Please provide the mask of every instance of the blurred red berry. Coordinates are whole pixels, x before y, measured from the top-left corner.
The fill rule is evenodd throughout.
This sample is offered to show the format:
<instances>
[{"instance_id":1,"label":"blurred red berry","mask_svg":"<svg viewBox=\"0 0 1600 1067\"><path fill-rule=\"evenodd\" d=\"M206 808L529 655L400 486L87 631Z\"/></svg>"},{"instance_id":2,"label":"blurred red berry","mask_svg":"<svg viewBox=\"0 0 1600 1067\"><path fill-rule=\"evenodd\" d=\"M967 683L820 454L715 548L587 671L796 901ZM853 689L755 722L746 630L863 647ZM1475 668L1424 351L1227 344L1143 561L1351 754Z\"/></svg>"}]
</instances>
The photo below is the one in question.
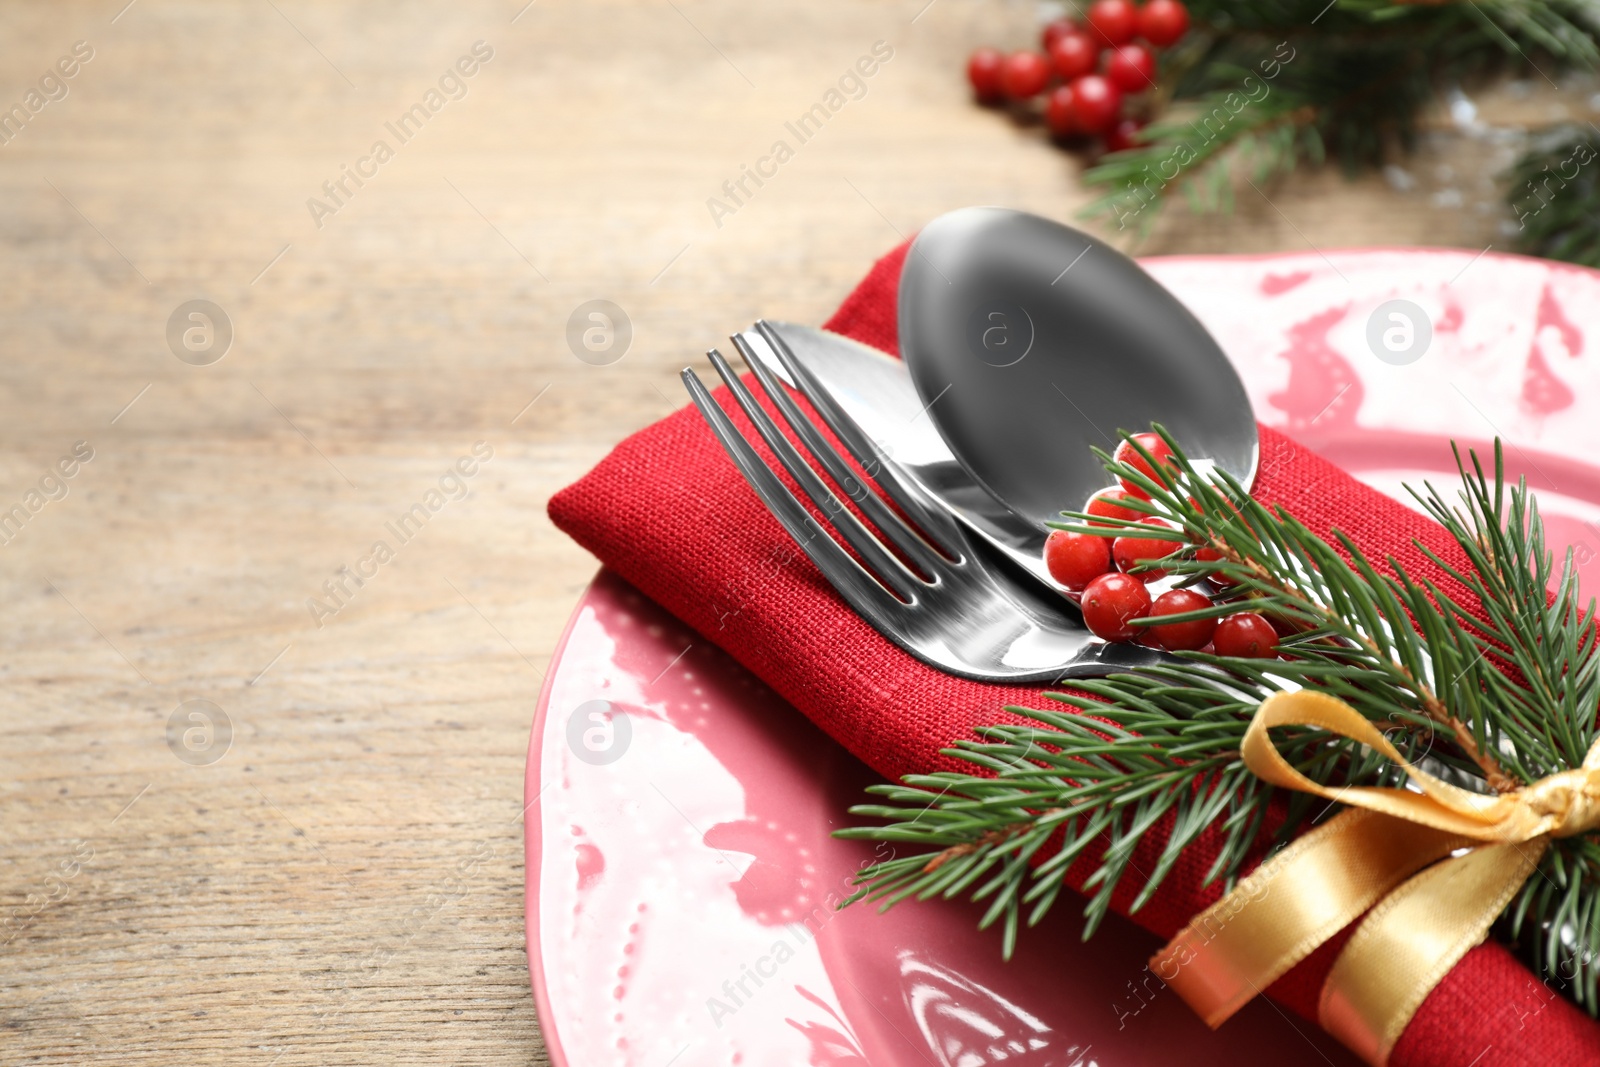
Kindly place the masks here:
<instances>
[{"instance_id":1,"label":"blurred red berry","mask_svg":"<svg viewBox=\"0 0 1600 1067\"><path fill-rule=\"evenodd\" d=\"M1142 562L1160 559L1182 550L1185 546L1181 541L1175 540L1124 536L1115 538L1112 544L1112 556L1118 568L1126 573ZM1165 576L1167 572L1158 568L1139 572L1138 577L1145 582L1153 581ZM1165 527L1163 520L1152 516L1143 520L1145 524L1161 527Z\"/></svg>"},{"instance_id":2,"label":"blurred red berry","mask_svg":"<svg viewBox=\"0 0 1600 1067\"><path fill-rule=\"evenodd\" d=\"M1145 513L1137 511L1120 503L1132 495L1119 487L1109 487L1098 491L1089 498L1083 510L1089 514L1111 519L1141 521L1145 517Z\"/></svg>"},{"instance_id":3,"label":"blurred red berry","mask_svg":"<svg viewBox=\"0 0 1600 1067\"><path fill-rule=\"evenodd\" d=\"M1111 131L1105 135L1105 145L1108 152L1126 151L1139 145L1138 134L1145 124L1134 119L1124 118L1117 122Z\"/></svg>"},{"instance_id":4,"label":"blurred red berry","mask_svg":"<svg viewBox=\"0 0 1600 1067\"><path fill-rule=\"evenodd\" d=\"M1141 581L1129 575L1113 572L1099 576L1091 581L1082 594L1081 605L1084 620L1091 632L1107 641L1127 641L1135 636L1139 628L1129 625L1135 619L1142 618L1149 614L1152 604L1149 592Z\"/></svg>"},{"instance_id":5,"label":"blurred red berry","mask_svg":"<svg viewBox=\"0 0 1600 1067\"><path fill-rule=\"evenodd\" d=\"M1163 48L1175 43L1185 35L1190 23L1189 12L1181 0L1149 0L1139 12L1137 18L1139 35L1156 47Z\"/></svg>"},{"instance_id":6,"label":"blurred red berry","mask_svg":"<svg viewBox=\"0 0 1600 1067\"><path fill-rule=\"evenodd\" d=\"M1051 60L1057 74L1065 80L1069 81L1093 72L1099 61L1101 46L1095 39L1085 32L1075 30L1064 35L1052 44L1049 50Z\"/></svg>"},{"instance_id":7,"label":"blurred red berry","mask_svg":"<svg viewBox=\"0 0 1600 1067\"><path fill-rule=\"evenodd\" d=\"M1155 86L1156 65L1153 53L1144 45L1136 42L1119 46L1108 53L1105 69L1106 76L1115 85L1127 93L1139 93Z\"/></svg>"},{"instance_id":8,"label":"blurred red berry","mask_svg":"<svg viewBox=\"0 0 1600 1067\"><path fill-rule=\"evenodd\" d=\"M1088 9L1087 20L1091 29L1108 45L1115 46L1124 44L1132 40L1139 31L1139 11L1130 0L1096 0Z\"/></svg>"},{"instance_id":9,"label":"blurred red berry","mask_svg":"<svg viewBox=\"0 0 1600 1067\"><path fill-rule=\"evenodd\" d=\"M1243 658L1275 658L1278 635L1272 626L1262 615L1252 612L1240 612L1223 618L1217 626L1213 641L1215 653L1220 656Z\"/></svg>"},{"instance_id":10,"label":"blurred red berry","mask_svg":"<svg viewBox=\"0 0 1600 1067\"><path fill-rule=\"evenodd\" d=\"M1170 448L1158 434L1148 432L1132 435L1131 439L1120 442L1113 454L1114 461L1130 466L1155 480L1160 481L1151 465L1133 446L1130 442L1136 442L1165 467L1172 453ZM1131 495L1141 498L1147 498L1147 493L1132 482L1123 478L1122 485Z\"/></svg>"},{"instance_id":11,"label":"blurred red berry","mask_svg":"<svg viewBox=\"0 0 1600 1067\"><path fill-rule=\"evenodd\" d=\"M1279 614L1271 613L1263 616L1279 638L1290 637L1302 632L1308 628L1304 625L1300 625L1291 620L1286 618Z\"/></svg>"},{"instance_id":12,"label":"blurred red berry","mask_svg":"<svg viewBox=\"0 0 1600 1067\"><path fill-rule=\"evenodd\" d=\"M1038 95L1047 85L1050 75L1050 65L1043 56L1035 52L1019 51L1006 57L1001 70L1002 82L1006 95L1015 100L1026 100Z\"/></svg>"},{"instance_id":13,"label":"blurred red berry","mask_svg":"<svg viewBox=\"0 0 1600 1067\"><path fill-rule=\"evenodd\" d=\"M967 67L967 76L977 98L980 102L993 103L1003 98L1005 94L1001 75L1005 58L999 50L991 47L980 47L971 54Z\"/></svg>"},{"instance_id":14,"label":"blurred red berry","mask_svg":"<svg viewBox=\"0 0 1600 1067\"><path fill-rule=\"evenodd\" d=\"M1216 618L1206 618L1186 622L1155 625L1148 628L1151 635L1161 646L1169 650L1199 650L1210 642L1217 627ZM1210 606L1210 600L1203 595L1190 589L1174 589L1163 593L1154 600L1150 613L1152 618L1201 610Z\"/></svg>"},{"instance_id":15,"label":"blurred red berry","mask_svg":"<svg viewBox=\"0 0 1600 1067\"><path fill-rule=\"evenodd\" d=\"M1207 547L1196 548L1194 555L1197 560L1208 562L1216 562L1225 559L1224 554L1215 548ZM1238 583L1217 573L1208 576L1208 581L1215 587L1226 592L1235 589Z\"/></svg>"},{"instance_id":16,"label":"blurred red berry","mask_svg":"<svg viewBox=\"0 0 1600 1067\"><path fill-rule=\"evenodd\" d=\"M1047 568L1054 579L1069 590L1080 591L1093 579L1111 570L1111 550L1105 538L1099 536L1056 530L1049 535L1045 544L1044 553Z\"/></svg>"},{"instance_id":17,"label":"blurred red berry","mask_svg":"<svg viewBox=\"0 0 1600 1067\"><path fill-rule=\"evenodd\" d=\"M1046 24L1042 30L1041 41L1043 49L1047 54L1059 38L1067 34L1078 31L1072 19L1060 18Z\"/></svg>"},{"instance_id":18,"label":"blurred red berry","mask_svg":"<svg viewBox=\"0 0 1600 1067\"><path fill-rule=\"evenodd\" d=\"M1045 121L1052 134L1058 137L1066 137L1080 132L1077 126L1075 114L1073 110L1073 95L1070 86L1062 85L1052 90L1046 98Z\"/></svg>"},{"instance_id":19,"label":"blurred red berry","mask_svg":"<svg viewBox=\"0 0 1600 1067\"><path fill-rule=\"evenodd\" d=\"M1121 108L1122 92L1102 75L1090 74L1074 80L1071 84L1074 101L1074 111L1078 125L1086 132L1099 135L1109 132L1116 122Z\"/></svg>"}]
</instances>

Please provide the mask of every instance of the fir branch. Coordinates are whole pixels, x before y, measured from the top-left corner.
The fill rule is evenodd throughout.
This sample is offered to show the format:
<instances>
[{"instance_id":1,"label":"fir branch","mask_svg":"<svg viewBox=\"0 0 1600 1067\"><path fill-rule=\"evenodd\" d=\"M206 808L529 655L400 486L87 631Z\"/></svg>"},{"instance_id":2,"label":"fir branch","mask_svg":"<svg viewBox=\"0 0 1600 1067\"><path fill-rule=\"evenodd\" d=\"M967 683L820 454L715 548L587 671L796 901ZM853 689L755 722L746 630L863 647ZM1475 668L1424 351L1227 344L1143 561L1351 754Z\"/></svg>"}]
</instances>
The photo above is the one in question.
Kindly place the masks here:
<instances>
[{"instance_id":1,"label":"fir branch","mask_svg":"<svg viewBox=\"0 0 1600 1067\"><path fill-rule=\"evenodd\" d=\"M1231 210L1235 185L1255 184L1302 165L1319 166L1331 156L1350 174L1382 164L1412 147L1421 114L1435 99L1441 82L1477 82L1504 69L1555 71L1600 66L1600 2L1588 0L1339 0L1330 7L1322 0L1195 0L1190 5L1197 27L1183 43L1163 58L1161 84L1173 86L1150 103L1158 115L1134 148L1107 156L1083 177L1103 192L1079 213L1148 231L1167 196L1182 190L1195 212ZM1600 256L1594 244L1560 245L1566 253Z\"/></svg>"},{"instance_id":2,"label":"fir branch","mask_svg":"<svg viewBox=\"0 0 1600 1067\"><path fill-rule=\"evenodd\" d=\"M1540 133L1508 174L1507 200L1519 226L1517 241L1519 251L1600 268L1600 167L1594 166L1600 135L1592 125L1561 124Z\"/></svg>"},{"instance_id":3,"label":"fir branch","mask_svg":"<svg viewBox=\"0 0 1600 1067\"><path fill-rule=\"evenodd\" d=\"M1430 485L1417 498L1461 550L1452 560L1418 546L1442 574L1439 580L1414 577L1392 556L1378 566L1337 530L1328 542L1281 508L1267 509L1228 474L1199 468L1157 427L1173 450L1173 473L1155 479L1100 452L1109 474L1138 484L1150 497L1128 505L1180 527L1190 547L1143 566L1163 569L1181 582L1213 582L1230 596L1195 616L1258 609L1290 628L1279 660L1238 659L1199 653L1142 672L1076 683L1081 692L1047 694L1070 710L1010 708L1019 721L985 727L945 752L971 769L916 776L868 790L884 802L853 807L853 813L885 822L842 830L839 836L892 842L906 850L861 872L854 900L877 900L884 908L909 898L968 896L987 905L979 925L1001 924L1008 955L1023 924L1036 924L1058 898L1073 864L1084 863L1074 881L1087 896L1085 937L1092 933L1131 874L1139 885L1128 910L1137 910L1159 889L1183 851L1209 833L1218 849L1207 879L1233 883L1271 844L1289 839L1332 808L1304 793L1275 791L1245 769L1238 748L1256 706L1274 691L1308 686L1336 695L1383 729L1405 757L1472 789L1506 791L1580 764L1595 739L1600 676L1593 603L1580 608L1570 552L1557 572L1526 484L1506 487L1498 442L1492 482L1475 456L1457 460L1463 488L1453 505ZM1541 972L1565 985L1587 1010L1600 1010L1600 842L1585 837L1557 840L1505 915L1506 928ZM1399 768L1363 747L1317 729L1275 731L1275 741L1292 767L1323 784L1402 784ZM1066 511L1061 528L1101 534L1171 538L1170 529ZM1134 865L1135 852L1152 832L1147 864ZM1217 558L1199 559L1199 546L1214 548Z\"/></svg>"},{"instance_id":4,"label":"fir branch","mask_svg":"<svg viewBox=\"0 0 1600 1067\"><path fill-rule=\"evenodd\" d=\"M1448 758L1502 792L1533 779L1515 779L1501 768L1481 715L1487 705L1476 697L1503 660L1470 625L1473 620L1464 607L1431 584L1415 582L1392 556L1382 572L1346 537L1334 530L1332 546L1283 509L1269 509L1253 499L1237 480L1219 471L1214 479L1203 478L1186 460L1180 460L1181 477L1169 486L1134 470L1130 475L1101 454L1110 468L1142 485L1151 498L1150 511L1180 525L1192 542L1219 551L1221 560L1181 559L1158 564L1179 577L1210 578L1243 593L1251 607L1287 623L1301 633L1281 645L1291 658L1280 661L1231 661L1199 656L1230 672L1259 680L1268 674L1298 686L1316 686L1344 699L1372 721L1421 727L1431 745L1434 726L1446 730L1456 749ZM1103 533L1107 524L1090 526L1084 513L1068 513L1082 520L1064 528ZM1138 522L1110 523L1117 534L1160 537L1160 531L1117 529ZM1482 492L1471 495L1472 504L1485 509L1493 502ZM1458 515L1438 500L1439 512L1459 524ZM1479 527L1499 524L1479 512ZM1216 614L1240 608L1216 605ZM1466 705L1466 718L1451 710Z\"/></svg>"}]
</instances>

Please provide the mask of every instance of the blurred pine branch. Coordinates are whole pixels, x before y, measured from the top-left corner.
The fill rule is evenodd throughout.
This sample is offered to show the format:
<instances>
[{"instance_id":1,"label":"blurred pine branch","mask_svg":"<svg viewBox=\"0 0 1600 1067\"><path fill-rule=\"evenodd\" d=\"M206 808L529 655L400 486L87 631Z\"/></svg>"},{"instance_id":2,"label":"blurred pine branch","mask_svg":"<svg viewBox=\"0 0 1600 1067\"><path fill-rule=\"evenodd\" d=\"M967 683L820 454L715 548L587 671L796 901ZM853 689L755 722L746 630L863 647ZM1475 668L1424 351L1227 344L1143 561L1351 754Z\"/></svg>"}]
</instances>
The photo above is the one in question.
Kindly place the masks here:
<instances>
[{"instance_id":1,"label":"blurred pine branch","mask_svg":"<svg viewBox=\"0 0 1600 1067\"><path fill-rule=\"evenodd\" d=\"M1524 72L1549 79L1566 70L1600 68L1600 0L1213 0L1191 0L1194 27L1187 38L1163 57L1162 97L1153 102L1159 119L1144 129L1140 146L1107 156L1084 176L1103 193L1081 213L1145 233L1170 195L1182 191L1194 211L1229 211L1237 190L1298 168L1335 159L1348 174L1378 167L1414 147L1419 117L1444 85L1480 85L1493 75ZM1575 127L1547 131L1512 171L1509 199L1523 225L1520 240L1525 251L1600 266L1600 183L1582 166L1548 178L1595 130ZM1536 213L1527 208L1537 186Z\"/></svg>"},{"instance_id":2,"label":"blurred pine branch","mask_svg":"<svg viewBox=\"0 0 1600 1067\"><path fill-rule=\"evenodd\" d=\"M1508 198L1519 225L1518 237L1520 248L1529 253L1600 268L1600 168L1595 167L1597 134L1592 125L1561 124L1542 131L1524 157L1510 170Z\"/></svg>"}]
</instances>

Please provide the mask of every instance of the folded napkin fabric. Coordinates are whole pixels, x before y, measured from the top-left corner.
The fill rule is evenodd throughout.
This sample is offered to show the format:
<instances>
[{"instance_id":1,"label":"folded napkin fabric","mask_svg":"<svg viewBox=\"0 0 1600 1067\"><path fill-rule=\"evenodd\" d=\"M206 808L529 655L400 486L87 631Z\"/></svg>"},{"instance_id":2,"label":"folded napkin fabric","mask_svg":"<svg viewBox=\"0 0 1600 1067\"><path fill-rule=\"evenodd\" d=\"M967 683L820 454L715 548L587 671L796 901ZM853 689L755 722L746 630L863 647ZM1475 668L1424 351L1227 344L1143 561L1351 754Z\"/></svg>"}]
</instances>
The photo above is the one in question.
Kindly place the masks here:
<instances>
[{"instance_id":1,"label":"folded napkin fabric","mask_svg":"<svg viewBox=\"0 0 1600 1067\"><path fill-rule=\"evenodd\" d=\"M888 779L960 766L939 751L984 725L1013 720L1003 706L1054 707L1037 688L979 683L952 677L920 663L878 634L849 608L760 503L691 405L626 439L590 473L552 498L548 510L555 523L608 566L736 658L846 748ZM1474 948L1426 1000L1389 1058L1394 1067L1509 1067L1524 1065L1600 1064L1600 1026L1555 993L1502 946L1491 941ZM1374 559L1392 555L1413 574L1437 576L1440 572L1413 543L1419 541L1450 561L1462 557L1444 529L1348 475L1278 432L1263 426L1255 497L1268 505L1282 505L1320 535L1337 526ZM881 259L824 326L896 355L896 292L905 245ZM1202 838L1183 857L1153 899L1130 918L1160 936L1169 937L1222 893L1219 885L1201 886L1218 844ZM1321 985L1343 941L1336 938L1274 984L1268 995L1313 1021ZM1128 877L1114 906L1125 913L1139 887ZM1133 865L1148 870L1160 843L1150 839ZM724 388L714 394L742 427L746 423ZM1081 862L1069 877L1080 880L1090 869Z\"/></svg>"}]
</instances>

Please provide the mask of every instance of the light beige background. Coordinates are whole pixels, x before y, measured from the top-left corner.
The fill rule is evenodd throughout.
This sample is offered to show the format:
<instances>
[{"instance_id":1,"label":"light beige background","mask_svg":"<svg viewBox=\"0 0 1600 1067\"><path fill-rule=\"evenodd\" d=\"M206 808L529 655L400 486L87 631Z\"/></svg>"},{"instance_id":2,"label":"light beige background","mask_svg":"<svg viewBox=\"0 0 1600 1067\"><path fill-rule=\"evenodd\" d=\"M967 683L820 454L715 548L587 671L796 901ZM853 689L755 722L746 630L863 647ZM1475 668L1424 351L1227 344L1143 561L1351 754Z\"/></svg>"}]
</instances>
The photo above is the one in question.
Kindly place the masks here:
<instances>
[{"instance_id":1,"label":"light beige background","mask_svg":"<svg viewBox=\"0 0 1600 1067\"><path fill-rule=\"evenodd\" d=\"M1030 38L1035 8L1022 3L661 0L325 4L296 0L113 0L0 7L0 105L17 101L80 39L95 55L0 154L0 511L18 503L80 439L95 455L0 553L0 908L0 1062L123 1064L522 1064L546 1062L529 991L523 936L522 780L529 725L550 652L595 563L550 527L544 503L620 439L683 403L676 370L758 314L819 322L876 257L936 212L974 203L1010 204L1066 219L1080 202L1078 164L1031 129L967 104L960 64L974 43ZM1480 172L1444 174L1435 163L1415 190L1324 174L1274 186L1227 219L1167 218L1143 251L1239 251L1391 243L1486 244L1498 238ZM867 87L720 228L705 203L880 39L895 53ZM493 450L462 500L450 502L321 628L305 605L480 440ZM623 306L635 332L625 358L609 367L580 363L563 339L569 312L596 296ZM165 323L179 303L198 297L223 307L236 335L220 363L190 367L168 350ZM167 745L168 718L191 699L214 701L232 722L232 745L216 763L189 766ZM494 56L409 144L383 130L479 39ZM397 154L318 229L305 202L383 136ZM1436 193L1440 183L1466 191L1461 209Z\"/></svg>"}]
</instances>

